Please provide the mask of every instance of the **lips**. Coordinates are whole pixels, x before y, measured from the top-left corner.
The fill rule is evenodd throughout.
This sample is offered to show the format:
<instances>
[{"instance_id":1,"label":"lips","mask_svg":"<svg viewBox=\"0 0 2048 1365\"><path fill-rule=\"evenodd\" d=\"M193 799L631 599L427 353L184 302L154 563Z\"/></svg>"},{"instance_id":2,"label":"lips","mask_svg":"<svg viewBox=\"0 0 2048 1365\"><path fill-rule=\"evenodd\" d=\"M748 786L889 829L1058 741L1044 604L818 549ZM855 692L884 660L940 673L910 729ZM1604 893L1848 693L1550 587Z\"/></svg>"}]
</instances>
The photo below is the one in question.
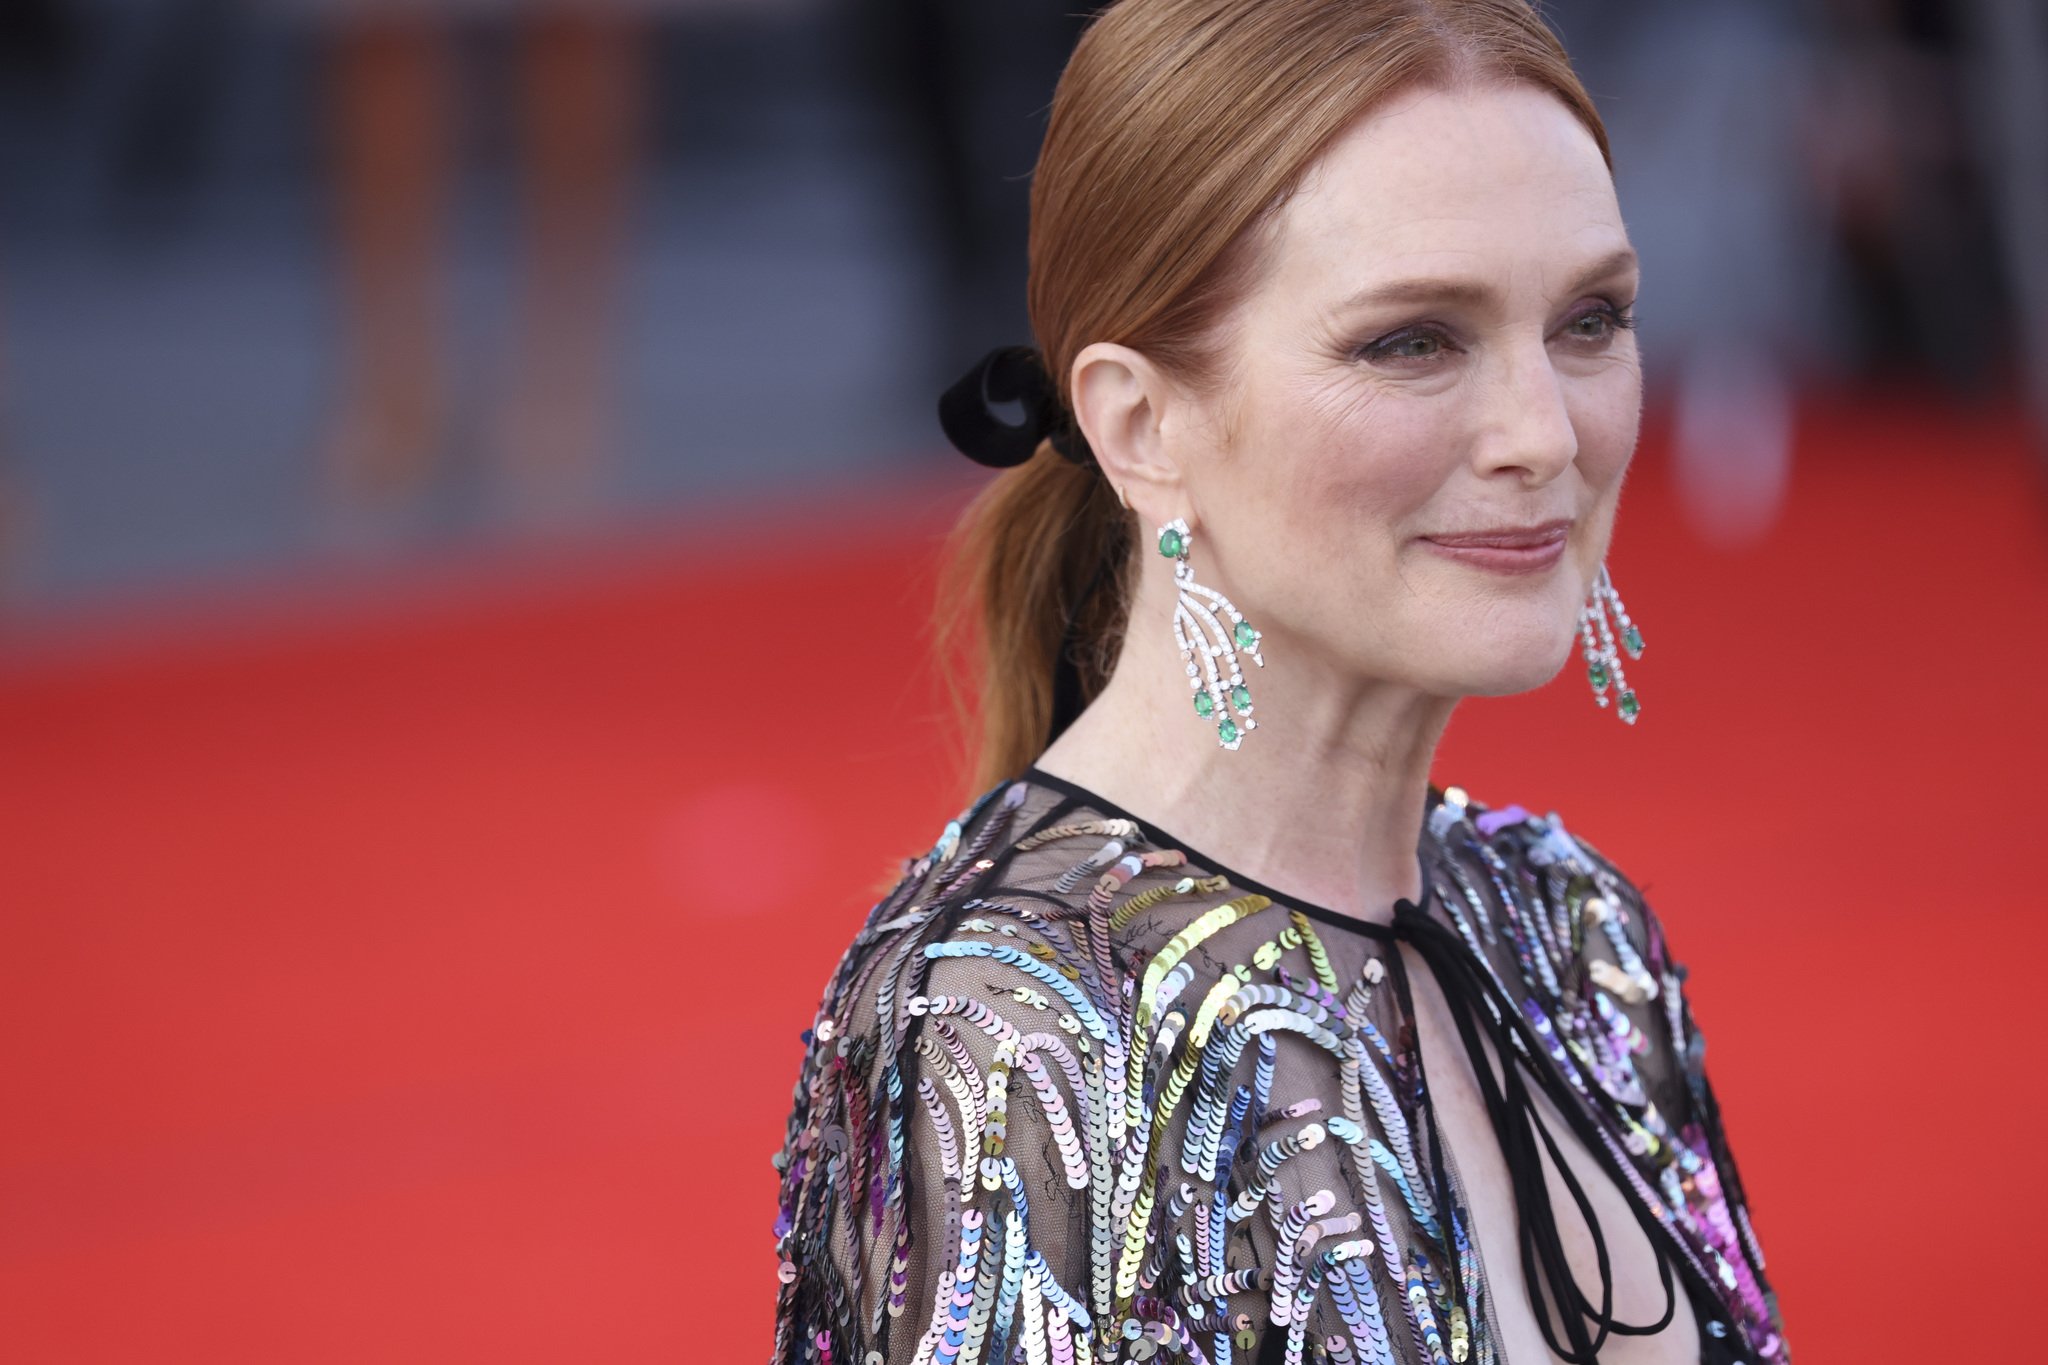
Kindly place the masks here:
<instances>
[{"instance_id":1,"label":"lips","mask_svg":"<svg viewBox=\"0 0 2048 1365\"><path fill-rule=\"evenodd\" d=\"M1539 549L1561 542L1569 531L1571 521L1564 519L1544 523L1531 527L1500 527L1477 531L1425 536L1421 538L1436 544L1453 548L1491 548L1515 550Z\"/></svg>"}]
</instances>

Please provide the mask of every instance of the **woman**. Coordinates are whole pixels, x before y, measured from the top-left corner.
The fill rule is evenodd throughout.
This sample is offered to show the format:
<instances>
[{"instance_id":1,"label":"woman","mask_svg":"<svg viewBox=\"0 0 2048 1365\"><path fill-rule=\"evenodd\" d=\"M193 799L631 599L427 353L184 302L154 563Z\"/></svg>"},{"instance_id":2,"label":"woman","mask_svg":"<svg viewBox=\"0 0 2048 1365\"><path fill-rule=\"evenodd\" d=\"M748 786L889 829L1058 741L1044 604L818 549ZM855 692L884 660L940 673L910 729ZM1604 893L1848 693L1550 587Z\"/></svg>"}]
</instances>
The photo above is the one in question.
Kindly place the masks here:
<instances>
[{"instance_id":1,"label":"woman","mask_svg":"<svg viewBox=\"0 0 2048 1365\"><path fill-rule=\"evenodd\" d=\"M956 1364L1021 1360L1785 1362L1789 1357L1672 956L1636 887L1564 823L1428 783L1431 753L1460 697L1523 692L1554 677L1582 630L1596 699L1635 719L1620 656L1643 648L1603 569L1641 402L1631 307L1638 283L1597 116L1554 39L1520 0L1122 0L1089 29L1060 81L1032 192L1030 309L1043 352L997 351L941 404L949 436L1003 473L969 513L959 543L984 648L982 794L875 907L830 984L811 1032L784 1151L776 1360ZM1006 428L990 403L1021 399L1027 424Z\"/></svg>"}]
</instances>

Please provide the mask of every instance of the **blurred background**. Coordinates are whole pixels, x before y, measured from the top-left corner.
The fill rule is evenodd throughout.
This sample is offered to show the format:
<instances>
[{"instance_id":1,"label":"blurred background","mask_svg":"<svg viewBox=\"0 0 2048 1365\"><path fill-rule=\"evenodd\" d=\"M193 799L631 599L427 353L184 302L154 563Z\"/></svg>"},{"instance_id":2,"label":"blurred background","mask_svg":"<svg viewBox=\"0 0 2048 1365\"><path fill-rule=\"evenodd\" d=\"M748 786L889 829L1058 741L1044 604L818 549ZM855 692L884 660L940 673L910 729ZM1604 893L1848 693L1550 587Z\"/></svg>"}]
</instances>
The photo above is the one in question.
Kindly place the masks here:
<instances>
[{"instance_id":1,"label":"blurred background","mask_svg":"<svg viewBox=\"0 0 2048 1365\"><path fill-rule=\"evenodd\" d=\"M991 346L1030 340L1022 304L1028 179L1053 81L1086 16L1072 0L15 0L0 9L0 1010L0 1308L8 1358L43 1361L720 1360L764 1357L773 1292L774 1152L817 995L879 886L968 799L924 630L938 537L983 476L938 436L936 392ZM2027 1008L2047 938L2017 781L2048 763L2039 692L2048 595L2048 7L2037 0L1558 0L1546 7L1611 124L1623 209L1646 266L1640 313L1652 402L1610 564L1647 641L1636 728L1592 707L1573 669L1542 693L1463 706L1435 772L1490 804L1559 810L1645 887L1688 964L1725 1111L1801 1360L1913 1360L1957 1331L1949 1285L1883 1292L1970 1249L1970 1302L2016 1302L2047 1249L2048 1189L2031 1148L2048 1089L2010 1050L2041 1037Z\"/></svg>"}]
</instances>

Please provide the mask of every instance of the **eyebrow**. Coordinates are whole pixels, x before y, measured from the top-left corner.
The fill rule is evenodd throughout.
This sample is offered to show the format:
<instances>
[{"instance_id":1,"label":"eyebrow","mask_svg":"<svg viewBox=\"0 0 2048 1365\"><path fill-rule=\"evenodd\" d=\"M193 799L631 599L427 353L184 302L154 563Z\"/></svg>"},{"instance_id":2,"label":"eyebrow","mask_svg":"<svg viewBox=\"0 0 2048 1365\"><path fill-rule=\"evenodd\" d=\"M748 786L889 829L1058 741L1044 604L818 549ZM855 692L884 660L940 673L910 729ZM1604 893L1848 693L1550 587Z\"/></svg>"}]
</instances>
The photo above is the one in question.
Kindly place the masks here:
<instances>
[{"instance_id":1,"label":"eyebrow","mask_svg":"<svg viewBox=\"0 0 2048 1365\"><path fill-rule=\"evenodd\" d=\"M1496 301L1499 293L1491 283L1472 279L1415 277L1395 280L1362 289L1342 302L1340 307L1345 310L1368 305L1443 302L1485 306ZM1636 267L1640 263L1636 251L1629 247L1622 247L1599 259L1582 272L1566 292L1575 293L1591 284Z\"/></svg>"}]
</instances>

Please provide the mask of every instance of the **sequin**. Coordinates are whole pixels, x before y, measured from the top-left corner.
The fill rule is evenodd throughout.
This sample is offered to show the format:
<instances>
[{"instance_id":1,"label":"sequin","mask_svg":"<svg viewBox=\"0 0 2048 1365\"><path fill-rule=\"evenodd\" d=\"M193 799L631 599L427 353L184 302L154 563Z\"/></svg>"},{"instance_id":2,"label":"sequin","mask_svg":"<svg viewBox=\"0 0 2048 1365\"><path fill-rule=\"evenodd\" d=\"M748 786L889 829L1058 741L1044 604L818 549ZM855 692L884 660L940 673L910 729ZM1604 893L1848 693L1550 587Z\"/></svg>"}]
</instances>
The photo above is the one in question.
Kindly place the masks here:
<instances>
[{"instance_id":1,"label":"sequin","mask_svg":"<svg viewBox=\"0 0 2048 1365\"><path fill-rule=\"evenodd\" d=\"M1076 791L1031 779L998 786L960 815L874 909L828 985L805 1049L778 1171L775 1361L899 1365L1115 1365L1140 1360L1247 1365L1270 1344L1289 1365L1499 1365L1492 1284L1474 1245L1454 1161L1442 1171L1401 968L1390 937L1250 891L1147 837L1144 826ZM1787 1365L1782 1325L1712 1107L1679 966L1638 892L1557 816L1485 807L1453 787L1425 815L1423 907L1449 927L1529 1029L1511 1035L1557 1103L1579 1106L1632 1198L1652 1214L1694 1291L1702 1329L1745 1361Z\"/></svg>"}]
</instances>

